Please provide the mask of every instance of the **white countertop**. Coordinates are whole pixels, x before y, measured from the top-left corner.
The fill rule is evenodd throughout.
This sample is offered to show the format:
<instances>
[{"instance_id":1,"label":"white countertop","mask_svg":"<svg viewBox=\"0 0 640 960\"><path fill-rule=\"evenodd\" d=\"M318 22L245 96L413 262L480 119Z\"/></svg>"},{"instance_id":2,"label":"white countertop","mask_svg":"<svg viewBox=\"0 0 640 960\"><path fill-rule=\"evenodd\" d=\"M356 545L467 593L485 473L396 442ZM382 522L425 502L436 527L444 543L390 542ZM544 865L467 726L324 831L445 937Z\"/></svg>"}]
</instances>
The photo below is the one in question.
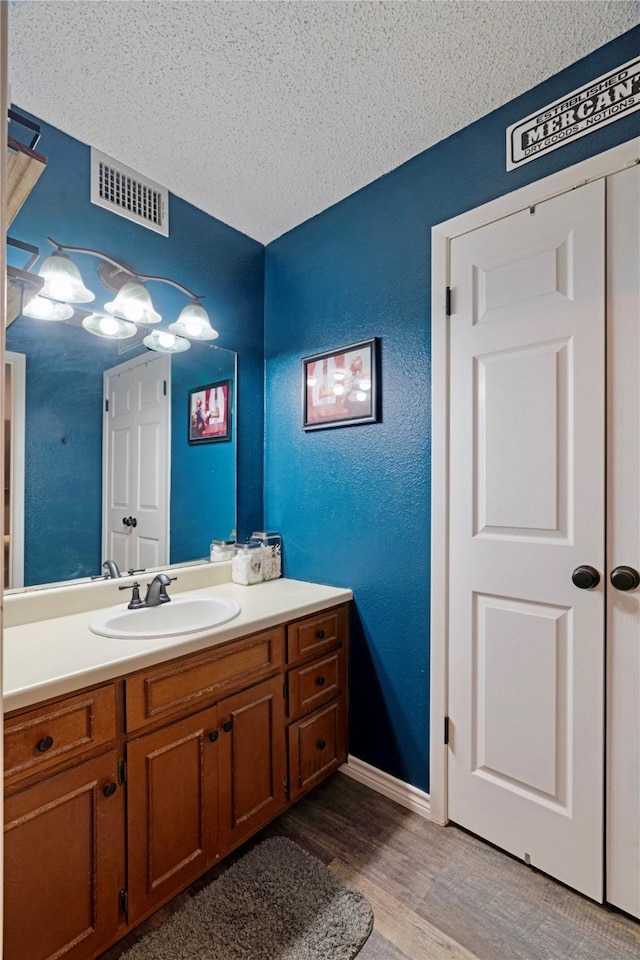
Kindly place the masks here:
<instances>
[{"instance_id":1,"label":"white countertop","mask_svg":"<svg viewBox=\"0 0 640 960\"><path fill-rule=\"evenodd\" d=\"M218 596L232 598L240 605L240 613L234 620L204 632L161 639L113 639L95 635L87 627L95 612L94 610L8 627L4 631L3 688L4 708L7 712L121 676L148 666L269 628L285 621L308 615L352 598L350 590L282 578L248 587L229 582L188 592L190 596ZM128 600L120 606L125 610Z\"/></svg>"}]
</instances>

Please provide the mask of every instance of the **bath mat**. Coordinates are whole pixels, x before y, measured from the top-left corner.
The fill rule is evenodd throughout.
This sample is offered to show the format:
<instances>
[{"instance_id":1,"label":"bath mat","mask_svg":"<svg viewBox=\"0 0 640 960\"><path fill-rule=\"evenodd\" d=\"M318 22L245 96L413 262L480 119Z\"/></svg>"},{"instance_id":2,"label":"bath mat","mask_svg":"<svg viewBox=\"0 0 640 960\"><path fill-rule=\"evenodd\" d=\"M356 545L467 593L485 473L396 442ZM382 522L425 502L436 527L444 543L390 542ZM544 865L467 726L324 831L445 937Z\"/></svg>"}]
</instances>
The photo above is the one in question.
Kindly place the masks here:
<instances>
[{"instance_id":1,"label":"bath mat","mask_svg":"<svg viewBox=\"0 0 640 960\"><path fill-rule=\"evenodd\" d=\"M351 960L361 949L372 929L373 912L367 899L332 873L329 868L288 839L276 837L262 841L180 909L159 928L146 935L122 956L122 960L330 960Z\"/></svg>"}]
</instances>

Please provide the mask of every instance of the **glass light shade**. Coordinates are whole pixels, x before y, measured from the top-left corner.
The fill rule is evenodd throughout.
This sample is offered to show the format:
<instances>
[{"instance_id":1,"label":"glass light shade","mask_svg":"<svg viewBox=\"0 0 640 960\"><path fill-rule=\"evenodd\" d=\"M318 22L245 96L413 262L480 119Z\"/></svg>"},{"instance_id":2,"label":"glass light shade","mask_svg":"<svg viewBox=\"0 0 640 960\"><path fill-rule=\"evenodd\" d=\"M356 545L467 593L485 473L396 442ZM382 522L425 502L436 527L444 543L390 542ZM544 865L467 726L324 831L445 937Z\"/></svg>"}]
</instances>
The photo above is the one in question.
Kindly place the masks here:
<instances>
[{"instance_id":1,"label":"glass light shade","mask_svg":"<svg viewBox=\"0 0 640 960\"><path fill-rule=\"evenodd\" d=\"M40 295L46 298L73 303L86 303L91 302L95 299L95 295L92 291L85 287L78 269L65 253L56 251L43 262L38 272L45 282Z\"/></svg>"},{"instance_id":2,"label":"glass light shade","mask_svg":"<svg viewBox=\"0 0 640 960\"><path fill-rule=\"evenodd\" d=\"M196 301L192 301L184 307L179 316L177 321L169 325L169 329L172 333L195 340L212 340L218 338L218 332L211 327L208 315L202 306Z\"/></svg>"},{"instance_id":3,"label":"glass light shade","mask_svg":"<svg viewBox=\"0 0 640 960\"><path fill-rule=\"evenodd\" d=\"M163 317L154 310L149 293L143 285L133 282L127 282L119 290L114 300L105 304L105 310L109 313L121 318L135 323L148 324L159 323Z\"/></svg>"},{"instance_id":4,"label":"glass light shade","mask_svg":"<svg viewBox=\"0 0 640 960\"><path fill-rule=\"evenodd\" d=\"M172 353L183 352L191 347L189 340L162 330L155 330L144 338L143 343L150 349L162 353Z\"/></svg>"},{"instance_id":5,"label":"glass light shade","mask_svg":"<svg viewBox=\"0 0 640 960\"><path fill-rule=\"evenodd\" d=\"M132 323L109 315L94 313L82 320L82 326L89 332L98 336L111 339L125 339L134 336L137 332L137 327Z\"/></svg>"},{"instance_id":6,"label":"glass light shade","mask_svg":"<svg viewBox=\"0 0 640 960\"><path fill-rule=\"evenodd\" d=\"M24 308L22 312L25 316L35 319L62 321L69 319L74 315L74 308L68 304L54 301L37 295Z\"/></svg>"}]
</instances>

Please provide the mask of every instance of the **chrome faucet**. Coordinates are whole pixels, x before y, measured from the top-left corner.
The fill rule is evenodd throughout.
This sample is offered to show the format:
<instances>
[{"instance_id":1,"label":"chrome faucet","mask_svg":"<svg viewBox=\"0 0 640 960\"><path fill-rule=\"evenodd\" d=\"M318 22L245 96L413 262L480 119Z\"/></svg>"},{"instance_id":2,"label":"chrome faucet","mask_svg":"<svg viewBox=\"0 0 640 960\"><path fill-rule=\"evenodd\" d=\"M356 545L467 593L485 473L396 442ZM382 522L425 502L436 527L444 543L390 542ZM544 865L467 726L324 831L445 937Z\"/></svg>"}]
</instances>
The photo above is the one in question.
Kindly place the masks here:
<instances>
[{"instance_id":1,"label":"chrome faucet","mask_svg":"<svg viewBox=\"0 0 640 960\"><path fill-rule=\"evenodd\" d=\"M165 573L159 573L154 578L147 586L147 592L144 600L141 599L139 591L141 584L137 581L130 585L120 586L119 590L132 589L132 598L128 605L128 609L138 609L157 606L163 603L170 602L171 598L166 592L166 588L171 582L176 580L178 577L170 577Z\"/></svg>"},{"instance_id":2,"label":"chrome faucet","mask_svg":"<svg viewBox=\"0 0 640 960\"><path fill-rule=\"evenodd\" d=\"M102 563L102 573L97 576L92 576L90 580L120 578L121 574L118 566L115 561L108 559Z\"/></svg>"},{"instance_id":3,"label":"chrome faucet","mask_svg":"<svg viewBox=\"0 0 640 960\"><path fill-rule=\"evenodd\" d=\"M159 573L153 579L147 588L144 605L148 607L156 606L163 603L170 602L171 598L166 592L166 588L171 582L176 580L176 577L171 578L165 573Z\"/></svg>"}]
</instances>

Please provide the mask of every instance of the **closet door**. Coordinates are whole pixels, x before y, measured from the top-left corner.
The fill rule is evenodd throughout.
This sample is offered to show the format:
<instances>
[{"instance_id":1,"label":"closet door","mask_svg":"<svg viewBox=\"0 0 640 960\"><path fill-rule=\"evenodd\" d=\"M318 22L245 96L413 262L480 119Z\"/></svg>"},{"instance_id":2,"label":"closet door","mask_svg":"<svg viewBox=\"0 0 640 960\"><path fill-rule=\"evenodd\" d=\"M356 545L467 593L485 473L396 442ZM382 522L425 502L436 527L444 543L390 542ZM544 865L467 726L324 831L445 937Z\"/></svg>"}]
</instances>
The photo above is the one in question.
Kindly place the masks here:
<instances>
[{"instance_id":1,"label":"closet door","mask_svg":"<svg viewBox=\"0 0 640 960\"><path fill-rule=\"evenodd\" d=\"M640 918L640 590L634 587L632 575L617 568L628 567L640 572L640 167L635 166L607 179L608 387L608 568L618 586L607 582L607 779L606 824L607 901Z\"/></svg>"},{"instance_id":2,"label":"closet door","mask_svg":"<svg viewBox=\"0 0 640 960\"><path fill-rule=\"evenodd\" d=\"M450 250L452 313L450 326L449 707L449 818L596 900L603 896L604 596L605 323L605 183L599 180L452 240ZM589 590L589 569L574 573L587 565L600 580Z\"/></svg>"}]
</instances>

